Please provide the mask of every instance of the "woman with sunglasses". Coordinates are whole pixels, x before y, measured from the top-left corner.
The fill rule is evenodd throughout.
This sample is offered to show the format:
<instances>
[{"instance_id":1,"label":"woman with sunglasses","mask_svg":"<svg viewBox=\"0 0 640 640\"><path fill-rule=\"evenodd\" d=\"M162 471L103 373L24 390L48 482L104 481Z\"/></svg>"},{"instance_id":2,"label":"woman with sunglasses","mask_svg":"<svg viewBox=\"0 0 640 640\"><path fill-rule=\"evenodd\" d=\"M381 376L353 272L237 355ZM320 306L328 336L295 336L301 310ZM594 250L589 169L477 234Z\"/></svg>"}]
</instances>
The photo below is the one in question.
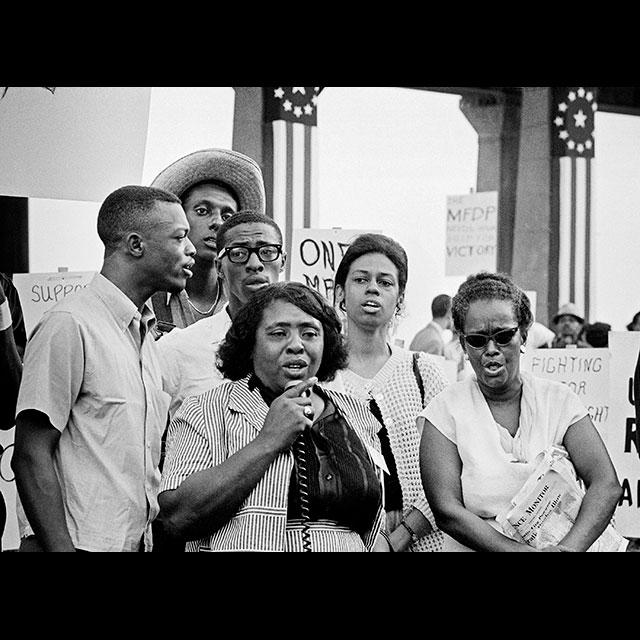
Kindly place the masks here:
<instances>
[{"instance_id":1,"label":"woman with sunglasses","mask_svg":"<svg viewBox=\"0 0 640 640\"><path fill-rule=\"evenodd\" d=\"M507 507L534 470L536 456L552 445L563 445L587 489L577 519L561 545L544 549L548 551L584 551L598 538L610 521L621 493L621 487L605 446L578 396L565 385L520 371L520 357L532 319L529 298L507 275L483 272L468 277L452 300L453 323L476 376L451 385L435 398L417 419L422 425L420 465L424 489L439 526L445 533L445 551L535 551L533 547L513 540L502 533L494 517Z\"/></svg>"}]
</instances>

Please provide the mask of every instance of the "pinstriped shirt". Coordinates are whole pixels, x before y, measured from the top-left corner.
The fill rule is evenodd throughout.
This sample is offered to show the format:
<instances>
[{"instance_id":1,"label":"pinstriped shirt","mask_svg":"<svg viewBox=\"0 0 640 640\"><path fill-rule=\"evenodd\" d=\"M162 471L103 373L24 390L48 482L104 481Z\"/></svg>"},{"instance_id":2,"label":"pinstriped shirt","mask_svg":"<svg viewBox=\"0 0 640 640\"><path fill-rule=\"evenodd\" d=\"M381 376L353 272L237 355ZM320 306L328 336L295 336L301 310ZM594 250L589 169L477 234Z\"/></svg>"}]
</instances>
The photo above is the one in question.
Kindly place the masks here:
<instances>
[{"instance_id":1,"label":"pinstriped shirt","mask_svg":"<svg viewBox=\"0 0 640 640\"><path fill-rule=\"evenodd\" d=\"M251 442L262 428L269 408L257 389L249 390L248 376L238 381L225 383L200 395L187 398L170 424L167 437L165 462L159 491L176 489L190 475L201 470L215 467ZM187 542L186 551L210 550L215 551L283 551L288 547L286 539L288 491L295 460L290 449L279 454L231 520L207 538ZM376 434L377 422L364 403L345 394L327 390L327 394L367 447L380 453L380 446ZM362 538L367 551L372 548L382 523L382 506L381 504L370 531ZM325 534L320 527L313 534L321 540L330 540L333 534ZM321 543L318 547L326 549L328 545Z\"/></svg>"}]
</instances>

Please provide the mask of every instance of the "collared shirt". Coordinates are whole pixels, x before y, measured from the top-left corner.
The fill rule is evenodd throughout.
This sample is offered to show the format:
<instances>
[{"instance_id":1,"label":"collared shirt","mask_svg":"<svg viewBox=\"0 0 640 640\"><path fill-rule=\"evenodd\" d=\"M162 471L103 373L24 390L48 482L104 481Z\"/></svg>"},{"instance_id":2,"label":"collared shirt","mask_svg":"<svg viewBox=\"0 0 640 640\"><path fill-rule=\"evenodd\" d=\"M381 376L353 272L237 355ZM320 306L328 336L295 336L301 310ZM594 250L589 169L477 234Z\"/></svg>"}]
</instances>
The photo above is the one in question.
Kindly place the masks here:
<instances>
[{"instance_id":1,"label":"collared shirt","mask_svg":"<svg viewBox=\"0 0 640 640\"><path fill-rule=\"evenodd\" d=\"M203 320L203 315L195 313L188 301L186 290L182 290L178 293L158 292L150 298L149 303L158 321L154 331L157 337L161 337L171 332L175 328L185 328ZM219 294L213 309L214 317L226 305L226 299L220 285Z\"/></svg>"},{"instance_id":2,"label":"collared shirt","mask_svg":"<svg viewBox=\"0 0 640 640\"><path fill-rule=\"evenodd\" d=\"M227 305L221 312L197 322L183 329L176 328L157 341L157 345L162 374L163 388L172 398L169 411L171 420L186 397L202 393L223 382L223 376L216 366L215 360L218 347L232 324Z\"/></svg>"},{"instance_id":3,"label":"collared shirt","mask_svg":"<svg viewBox=\"0 0 640 640\"><path fill-rule=\"evenodd\" d=\"M61 435L54 457L54 464L61 487L67 524L74 547L91 551L137 551L144 535L146 548L150 548L149 525L158 512L157 496L160 478L159 465L162 433L165 429L169 397L162 389L161 377L152 330L156 318L146 304L141 315L131 300L116 286L98 273L87 287L66 298L47 311L35 328L26 348L23 375L16 414L31 408L44 413Z\"/></svg>"},{"instance_id":4,"label":"collared shirt","mask_svg":"<svg viewBox=\"0 0 640 640\"><path fill-rule=\"evenodd\" d=\"M436 355L444 355L444 330L436 321L431 321L421 330L417 333L410 344L409 349L413 351L422 351Z\"/></svg>"}]
</instances>

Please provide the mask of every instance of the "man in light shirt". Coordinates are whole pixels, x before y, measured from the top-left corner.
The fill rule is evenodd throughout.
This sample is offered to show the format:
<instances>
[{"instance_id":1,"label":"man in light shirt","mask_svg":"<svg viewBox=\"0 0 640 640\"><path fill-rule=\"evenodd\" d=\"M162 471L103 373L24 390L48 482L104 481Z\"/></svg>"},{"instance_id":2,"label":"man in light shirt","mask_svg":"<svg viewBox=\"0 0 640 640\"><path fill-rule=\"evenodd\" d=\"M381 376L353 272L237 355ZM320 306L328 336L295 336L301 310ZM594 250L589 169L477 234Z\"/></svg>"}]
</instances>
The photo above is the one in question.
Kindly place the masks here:
<instances>
[{"instance_id":1,"label":"man in light shirt","mask_svg":"<svg viewBox=\"0 0 640 640\"><path fill-rule=\"evenodd\" d=\"M102 268L89 285L51 307L37 324L26 346L22 381L17 402L15 448L12 461L19 497L29 524L21 550L70 551L139 551L151 549L150 524L158 513L159 459L169 399L163 388L153 332L155 318L146 300L157 290L180 292L193 272L195 249L188 237L189 225L179 199L172 194L152 187L126 186L114 191L102 202L96 228L105 248Z\"/></svg>"},{"instance_id":2,"label":"man in light shirt","mask_svg":"<svg viewBox=\"0 0 640 640\"><path fill-rule=\"evenodd\" d=\"M422 329L416 334L411 343L409 348L413 351L421 351L440 356L445 356L445 348L444 331L453 329L453 325L451 309L451 297L446 294L440 294L433 299L431 304L432 320Z\"/></svg>"},{"instance_id":3,"label":"man in light shirt","mask_svg":"<svg viewBox=\"0 0 640 640\"><path fill-rule=\"evenodd\" d=\"M161 364L164 390L171 396L170 418L171 420L187 396L200 394L221 383L223 379L215 364L217 349L231 325L233 318L241 306L249 301L256 291L278 280L285 264L286 256L282 248L282 233L277 224L268 216L250 211L237 213L223 223L217 232L216 241L219 251L216 262L219 275L224 287L228 302L221 312L211 317L203 319L183 329L176 328L157 341Z\"/></svg>"}]
</instances>

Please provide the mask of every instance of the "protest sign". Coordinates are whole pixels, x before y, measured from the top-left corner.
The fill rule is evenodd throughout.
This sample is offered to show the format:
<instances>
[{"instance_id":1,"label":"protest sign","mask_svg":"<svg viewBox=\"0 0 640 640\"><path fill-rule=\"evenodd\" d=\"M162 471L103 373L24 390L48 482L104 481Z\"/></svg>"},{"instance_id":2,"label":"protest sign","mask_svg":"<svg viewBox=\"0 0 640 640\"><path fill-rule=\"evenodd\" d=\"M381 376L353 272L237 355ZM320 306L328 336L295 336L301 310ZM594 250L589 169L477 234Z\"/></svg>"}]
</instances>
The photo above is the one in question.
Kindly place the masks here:
<instances>
[{"instance_id":1,"label":"protest sign","mask_svg":"<svg viewBox=\"0 0 640 640\"><path fill-rule=\"evenodd\" d=\"M19 545L19 539L16 510L16 488L13 470L11 468L11 459L13 451L14 435L15 428L5 431L0 430L0 499L4 499L6 511L6 520L5 527L2 537L2 550L4 551L17 549Z\"/></svg>"},{"instance_id":2,"label":"protest sign","mask_svg":"<svg viewBox=\"0 0 640 640\"><path fill-rule=\"evenodd\" d=\"M446 254L445 259L445 276L467 275L481 270L496 271L496 266L498 203L498 191L488 191L456 196L447 196Z\"/></svg>"},{"instance_id":3,"label":"protest sign","mask_svg":"<svg viewBox=\"0 0 640 640\"><path fill-rule=\"evenodd\" d=\"M611 409L606 438L607 447L623 489L623 493L615 513L616 525L621 534L628 537L640 537L640 433L637 419L640 397L638 390L640 386L640 332L627 332L609 332L609 349L611 353L610 392Z\"/></svg>"},{"instance_id":4,"label":"protest sign","mask_svg":"<svg viewBox=\"0 0 640 640\"><path fill-rule=\"evenodd\" d=\"M359 235L371 232L367 230L351 230L338 228L326 229L320 229L303 228L293 230L291 255L289 257L287 279L303 283L320 293L333 305L334 276L338 266L343 256L353 239Z\"/></svg>"},{"instance_id":5,"label":"protest sign","mask_svg":"<svg viewBox=\"0 0 640 640\"><path fill-rule=\"evenodd\" d=\"M610 351L605 348L595 348L531 349L527 348L521 359L521 367L523 371L528 371L537 376L558 381L565 384L576 393L583 403L604 441L611 410L609 387Z\"/></svg>"},{"instance_id":6,"label":"protest sign","mask_svg":"<svg viewBox=\"0 0 640 640\"><path fill-rule=\"evenodd\" d=\"M152 87L86 87L6 87L0 103L0 195L100 202L111 192L122 185L141 184L147 137Z\"/></svg>"},{"instance_id":7,"label":"protest sign","mask_svg":"<svg viewBox=\"0 0 640 640\"><path fill-rule=\"evenodd\" d=\"M26 332L28 336L43 314L43 313L57 302L81 288L86 287L92 279L96 272L92 271L85 272L63 272L14 274L12 279L18 293L23 312Z\"/></svg>"}]
</instances>

